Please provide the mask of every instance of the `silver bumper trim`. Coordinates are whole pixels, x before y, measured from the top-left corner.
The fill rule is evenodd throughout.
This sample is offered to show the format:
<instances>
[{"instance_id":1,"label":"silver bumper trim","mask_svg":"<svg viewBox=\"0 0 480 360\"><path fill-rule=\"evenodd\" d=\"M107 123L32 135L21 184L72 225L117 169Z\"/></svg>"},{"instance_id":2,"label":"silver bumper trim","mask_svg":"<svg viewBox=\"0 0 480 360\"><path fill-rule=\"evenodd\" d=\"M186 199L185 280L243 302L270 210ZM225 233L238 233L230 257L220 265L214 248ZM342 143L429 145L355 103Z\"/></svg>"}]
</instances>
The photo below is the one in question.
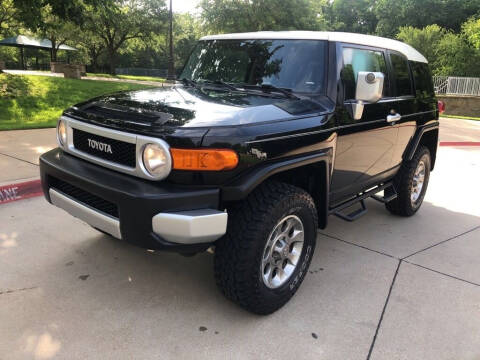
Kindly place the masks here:
<instances>
[{"instance_id":1,"label":"silver bumper trim","mask_svg":"<svg viewBox=\"0 0 480 360\"><path fill-rule=\"evenodd\" d=\"M211 242L218 239L226 233L228 214L217 210L209 209L201 209L172 213L159 213L152 218L152 227L154 232L166 240L174 243L187 244L204 243Z\"/></svg>"},{"instance_id":2,"label":"silver bumper trim","mask_svg":"<svg viewBox=\"0 0 480 360\"><path fill-rule=\"evenodd\" d=\"M78 218L84 221L90 225L108 233L117 238L121 239L120 225L119 220L94 210L87 206L82 204L68 196L67 196L52 188L50 188L49 193L52 204L64 210L73 216Z\"/></svg>"}]
</instances>

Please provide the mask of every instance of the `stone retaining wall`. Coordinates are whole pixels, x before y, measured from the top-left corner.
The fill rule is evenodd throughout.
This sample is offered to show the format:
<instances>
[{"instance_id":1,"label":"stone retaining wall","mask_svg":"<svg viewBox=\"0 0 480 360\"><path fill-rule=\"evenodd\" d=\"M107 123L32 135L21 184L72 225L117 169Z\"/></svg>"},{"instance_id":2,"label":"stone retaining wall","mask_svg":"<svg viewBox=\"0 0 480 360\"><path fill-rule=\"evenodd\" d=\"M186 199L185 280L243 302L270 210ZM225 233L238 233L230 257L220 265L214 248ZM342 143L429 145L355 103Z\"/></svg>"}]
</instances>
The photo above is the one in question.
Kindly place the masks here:
<instances>
[{"instance_id":1,"label":"stone retaining wall","mask_svg":"<svg viewBox=\"0 0 480 360\"><path fill-rule=\"evenodd\" d=\"M437 99L442 101L446 104L446 108L445 115L453 115L475 117L480 117L480 97L468 96L438 96L437 94Z\"/></svg>"}]
</instances>

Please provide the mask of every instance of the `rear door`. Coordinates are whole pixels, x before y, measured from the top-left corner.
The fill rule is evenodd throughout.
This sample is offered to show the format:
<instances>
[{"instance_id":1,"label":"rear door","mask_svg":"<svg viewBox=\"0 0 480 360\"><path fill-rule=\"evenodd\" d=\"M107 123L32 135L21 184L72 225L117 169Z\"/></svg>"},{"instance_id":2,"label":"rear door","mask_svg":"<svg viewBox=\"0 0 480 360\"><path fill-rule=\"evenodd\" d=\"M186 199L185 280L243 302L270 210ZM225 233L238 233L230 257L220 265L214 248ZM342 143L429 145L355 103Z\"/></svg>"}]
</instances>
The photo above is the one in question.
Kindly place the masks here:
<instances>
[{"instance_id":1,"label":"rear door","mask_svg":"<svg viewBox=\"0 0 480 360\"><path fill-rule=\"evenodd\" d=\"M386 51L382 49L348 44L338 44L337 51L337 61L340 65L339 101L340 105L337 109L338 135L335 160L331 186L331 205L338 203L387 177L392 166L392 159L397 141L397 134L398 128L385 120L395 105L396 100L392 93L390 85L390 77ZM354 120L349 110L349 103L354 102L358 71L382 72L385 76L383 95L382 99L376 103L365 104L362 119Z\"/></svg>"},{"instance_id":2,"label":"rear door","mask_svg":"<svg viewBox=\"0 0 480 360\"><path fill-rule=\"evenodd\" d=\"M421 111L421 107L414 94L414 84L412 80L412 70L407 59L403 54L393 51L388 51L388 59L391 70L392 90L395 100L392 104L390 112L399 114L402 118L391 125L398 130L398 135L392 159L392 167L398 167L401 165L405 149L410 140L415 133L417 120L422 116Z\"/></svg>"}]
</instances>

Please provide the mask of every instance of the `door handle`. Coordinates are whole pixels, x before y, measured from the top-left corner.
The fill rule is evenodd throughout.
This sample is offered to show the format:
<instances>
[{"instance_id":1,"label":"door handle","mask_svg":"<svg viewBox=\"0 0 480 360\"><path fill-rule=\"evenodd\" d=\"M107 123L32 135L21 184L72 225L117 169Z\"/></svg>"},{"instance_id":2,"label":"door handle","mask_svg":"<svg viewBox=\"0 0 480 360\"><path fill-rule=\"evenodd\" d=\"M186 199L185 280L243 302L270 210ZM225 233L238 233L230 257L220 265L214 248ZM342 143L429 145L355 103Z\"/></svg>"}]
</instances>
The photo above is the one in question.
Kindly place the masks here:
<instances>
[{"instance_id":1,"label":"door handle","mask_svg":"<svg viewBox=\"0 0 480 360\"><path fill-rule=\"evenodd\" d=\"M400 114L396 113L397 114L392 114L387 116L386 121L390 123L393 122L395 122L401 120L402 116Z\"/></svg>"}]
</instances>

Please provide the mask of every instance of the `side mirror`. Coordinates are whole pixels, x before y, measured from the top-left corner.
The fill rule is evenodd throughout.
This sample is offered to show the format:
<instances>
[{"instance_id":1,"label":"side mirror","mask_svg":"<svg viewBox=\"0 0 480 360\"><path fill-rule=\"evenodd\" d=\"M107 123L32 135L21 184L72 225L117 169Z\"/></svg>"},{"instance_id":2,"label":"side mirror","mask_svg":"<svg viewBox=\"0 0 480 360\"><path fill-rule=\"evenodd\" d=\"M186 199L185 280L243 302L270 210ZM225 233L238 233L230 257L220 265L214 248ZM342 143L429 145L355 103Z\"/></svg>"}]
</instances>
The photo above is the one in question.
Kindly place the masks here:
<instances>
[{"instance_id":1,"label":"side mirror","mask_svg":"<svg viewBox=\"0 0 480 360\"><path fill-rule=\"evenodd\" d=\"M364 103L374 103L378 101L382 98L384 79L384 74L380 72L362 72L364 71L358 73L358 77L357 81L355 98L356 102L352 104L352 115L355 120L360 120L362 116L364 107Z\"/></svg>"},{"instance_id":2,"label":"side mirror","mask_svg":"<svg viewBox=\"0 0 480 360\"><path fill-rule=\"evenodd\" d=\"M359 72L358 77L356 89L356 93L355 97L357 101L367 102L370 103L374 103L380 100L382 96L384 80L384 75L380 72Z\"/></svg>"}]
</instances>

